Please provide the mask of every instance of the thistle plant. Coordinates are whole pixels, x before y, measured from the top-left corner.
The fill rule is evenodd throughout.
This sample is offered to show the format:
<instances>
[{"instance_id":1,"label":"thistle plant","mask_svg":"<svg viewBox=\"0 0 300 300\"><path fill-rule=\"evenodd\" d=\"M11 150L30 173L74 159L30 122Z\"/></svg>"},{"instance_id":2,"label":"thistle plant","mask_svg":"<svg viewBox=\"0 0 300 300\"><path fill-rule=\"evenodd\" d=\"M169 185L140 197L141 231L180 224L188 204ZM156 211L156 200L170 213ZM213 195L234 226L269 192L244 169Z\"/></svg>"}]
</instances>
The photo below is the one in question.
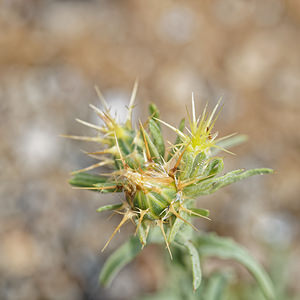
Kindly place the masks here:
<instances>
[{"instance_id":1,"label":"thistle plant","mask_svg":"<svg viewBox=\"0 0 300 300\"><path fill-rule=\"evenodd\" d=\"M172 260L174 251L184 257L190 257L192 263L184 268L184 272L193 274L193 290L197 290L200 286L202 275L200 264L200 258L211 256L234 259L245 265L257 280L267 300L273 298L272 284L267 274L251 257L247 251L230 240L221 238L213 234L199 233L197 228L192 224L192 217L209 219L209 211L204 208L197 208L195 202L201 196L211 194L228 185L251 176L272 173L272 169L264 168L247 170L241 169L222 174L223 168L223 157L217 156L220 151L231 152L227 149L241 142L246 138L241 135L234 135L218 138L218 133L214 131L214 126L220 112L220 101L210 113L206 105L200 116L196 115L195 102L193 96L191 113L187 112L187 123L183 118L177 128L161 120L157 107L153 103L149 107L149 117L143 124L140 120L136 127L132 121L132 114L137 87L135 82L128 109L128 115L124 123L119 123L112 115L108 106L99 90L97 92L103 104L103 111L93 105L89 105L102 121L102 126L95 125L78 119L80 123L92 128L98 133L93 137L68 135L69 138L92 142L102 145L99 151L86 154L100 161L81 170L74 171L70 184L81 189L93 190L102 193L122 193L125 197L121 203L102 206L96 210L100 212L111 210L121 215L120 223L112 232L111 236L103 247L102 251L107 247L114 236L127 221L131 221L136 225L135 234L128 241L112 254L102 269L100 280L104 285L108 285L120 269L137 255L147 244L154 243L164 244ZM166 149L166 144L162 134L162 126L166 126L175 132L177 136L175 142ZM111 171L104 175L90 174L86 172L106 165ZM178 258L177 254L173 262Z\"/></svg>"}]
</instances>

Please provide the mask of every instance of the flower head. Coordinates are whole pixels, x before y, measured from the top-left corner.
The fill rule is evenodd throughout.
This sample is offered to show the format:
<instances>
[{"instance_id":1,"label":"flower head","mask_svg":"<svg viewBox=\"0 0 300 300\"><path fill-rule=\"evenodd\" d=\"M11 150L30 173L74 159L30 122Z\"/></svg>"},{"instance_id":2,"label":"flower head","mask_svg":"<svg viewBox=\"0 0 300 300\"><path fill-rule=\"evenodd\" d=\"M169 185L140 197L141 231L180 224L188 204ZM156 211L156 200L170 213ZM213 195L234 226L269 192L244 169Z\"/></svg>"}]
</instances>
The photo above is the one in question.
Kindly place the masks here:
<instances>
[{"instance_id":1,"label":"flower head","mask_svg":"<svg viewBox=\"0 0 300 300\"><path fill-rule=\"evenodd\" d=\"M145 124L139 123L138 129L133 129L132 118L132 111L137 90L137 83L135 83L130 101L128 116L123 124L118 123L111 115L109 108L100 92L98 92L104 106L103 111L92 105L91 107L103 122L103 126L97 126L84 121L78 120L79 122L96 130L97 135L93 137L66 136L70 138L96 142L102 146L98 151L87 154L99 160L99 162L80 170L73 172L74 177L69 181L72 185L85 189L94 190L105 193L114 192L124 192L124 200L121 204L101 206L97 211L114 210L123 216L120 223L114 231L103 249L107 247L110 241L120 228L129 220L133 221L136 225L136 233L139 237L142 245L147 243L148 236L154 227L158 226L164 239L171 256L170 243L175 239L182 225L186 224L195 229L191 222L191 217L199 217L208 218L209 212L205 209L194 208L194 202L197 197L212 193L224 186L252 175L272 172L270 169L238 170L230 172L222 176L216 177L223 170L223 158L214 156L217 151L224 150L222 143L224 141L229 144L230 136L217 140L217 133L212 132L219 113L219 102L209 115L206 107L200 116L196 118L194 97L192 97L192 118L188 112L189 128L185 128L184 119L177 128L159 119L159 112L155 105L150 105L150 115ZM165 144L161 129L161 124L166 125L178 134L175 142L168 151L165 151ZM112 170L108 177L87 174L86 172L105 165L110 166Z\"/></svg>"}]
</instances>

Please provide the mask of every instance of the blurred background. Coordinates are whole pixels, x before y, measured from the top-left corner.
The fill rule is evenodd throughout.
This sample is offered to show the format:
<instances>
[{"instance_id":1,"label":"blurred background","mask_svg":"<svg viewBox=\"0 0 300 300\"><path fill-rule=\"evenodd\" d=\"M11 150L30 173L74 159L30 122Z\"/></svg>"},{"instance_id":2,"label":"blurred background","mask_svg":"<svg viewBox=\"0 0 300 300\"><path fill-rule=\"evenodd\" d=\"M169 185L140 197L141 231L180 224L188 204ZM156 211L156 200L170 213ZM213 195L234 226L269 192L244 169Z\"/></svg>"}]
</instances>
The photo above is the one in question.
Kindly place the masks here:
<instances>
[{"instance_id":1,"label":"blurred background","mask_svg":"<svg viewBox=\"0 0 300 300\"><path fill-rule=\"evenodd\" d=\"M196 104L199 114L207 101L211 109L222 96L224 107L216 126L220 136L235 132L247 134L250 139L244 145L234 148L235 156L224 153L226 170L237 168L270 167L276 170L274 175L251 178L198 200L199 207L211 209L212 222L198 222L198 227L232 237L249 249L254 256L269 269L273 252L286 256L287 289L292 294L299 293L300 259L300 201L300 132L299 127L300 99L300 2L296 0L242 0L166 1L36 0L0 0L0 7L0 237L0 298L9 300L34 299L130 299L157 290L164 275L162 250L151 246L145 249L136 261L122 271L109 290L98 286L98 275L105 258L134 231L130 223L116 237L104 253L99 252L121 217L95 213L97 207L115 201L110 197L87 191L73 190L67 183L70 171L90 165L91 161L80 150L93 150L94 145L60 138L58 134L94 134L89 129L77 123L75 117L91 122L98 122L88 104L100 105L93 86L98 85L112 108L122 121L134 81L139 77L139 87L135 117L146 119L148 103L155 102L161 110L161 118L175 126L191 103L191 92L195 93ZM167 138L172 141L174 136L169 130L163 129ZM215 262L206 266L207 272L214 267Z\"/></svg>"}]
</instances>

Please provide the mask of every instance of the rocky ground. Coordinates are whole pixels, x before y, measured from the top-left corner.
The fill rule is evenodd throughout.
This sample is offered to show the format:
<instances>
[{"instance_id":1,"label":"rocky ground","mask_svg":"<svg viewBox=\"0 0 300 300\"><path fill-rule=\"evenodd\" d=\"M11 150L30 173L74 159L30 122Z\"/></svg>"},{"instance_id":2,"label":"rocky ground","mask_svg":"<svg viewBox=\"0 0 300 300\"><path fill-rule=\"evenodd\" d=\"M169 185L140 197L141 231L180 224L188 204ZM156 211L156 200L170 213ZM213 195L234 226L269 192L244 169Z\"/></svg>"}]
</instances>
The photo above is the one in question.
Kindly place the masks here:
<instances>
[{"instance_id":1,"label":"rocky ground","mask_svg":"<svg viewBox=\"0 0 300 300\"><path fill-rule=\"evenodd\" d=\"M117 111L121 120L125 113L134 79L139 76L140 85L135 112L137 118L146 116L148 103L153 102L160 106L162 118L175 126L191 102L191 92L195 93L198 112L207 101L212 108L221 96L225 106L216 126L221 136L234 132L246 133L250 138L247 143L234 149L236 156L225 154L226 169L261 167L270 167L276 170L274 175L252 178L199 200L199 206L211 209L212 222L199 222L199 227L233 237L248 248L267 267L270 262L270 249L282 249L289 253L288 275L290 291L299 291L300 249L299 241L300 193L300 132L299 127L300 99L300 1L267 0L157 1L100 1L1 0L0 5L0 260L0 298L9 300L62 299L129 299L157 288L159 279L164 276L161 266L161 250L152 247L146 249L138 259L121 273L111 289L105 290L98 286L98 274L105 259L134 229L129 224L114 240L104 253L99 252L119 219L118 215L108 220L108 214L99 214L94 211L100 204L113 202L112 197L71 189L67 182L71 170L86 166L91 162L80 150L92 150L93 145L62 139L59 134L83 134L90 131L74 121L77 117L92 122L97 120L87 104L99 104L93 85L99 85L113 111ZM165 130L166 137L173 138L172 132Z\"/></svg>"}]
</instances>

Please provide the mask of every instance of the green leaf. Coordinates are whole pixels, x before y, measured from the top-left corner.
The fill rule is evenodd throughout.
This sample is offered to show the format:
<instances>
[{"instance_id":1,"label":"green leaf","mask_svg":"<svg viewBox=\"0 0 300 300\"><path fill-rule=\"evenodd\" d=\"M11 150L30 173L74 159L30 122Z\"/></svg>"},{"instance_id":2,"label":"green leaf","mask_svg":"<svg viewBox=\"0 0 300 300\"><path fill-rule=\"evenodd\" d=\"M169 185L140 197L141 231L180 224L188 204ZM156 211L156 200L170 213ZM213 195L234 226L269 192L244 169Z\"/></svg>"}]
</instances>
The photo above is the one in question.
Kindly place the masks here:
<instances>
[{"instance_id":1,"label":"green leaf","mask_svg":"<svg viewBox=\"0 0 300 300\"><path fill-rule=\"evenodd\" d=\"M118 138L118 142L119 148L121 152L123 157L129 155L133 150L134 149L133 144L133 139L132 139L128 141L126 139L122 138Z\"/></svg>"},{"instance_id":2,"label":"green leaf","mask_svg":"<svg viewBox=\"0 0 300 300\"><path fill-rule=\"evenodd\" d=\"M225 186L235 182L249 177L255 175L260 175L264 174L273 173L272 169L263 168L259 169L254 169L245 171L243 170L238 170L232 171L220 177L204 180L199 183L190 185L184 188L184 195L187 197L196 197L202 195L206 195L211 194L221 188Z\"/></svg>"},{"instance_id":3,"label":"green leaf","mask_svg":"<svg viewBox=\"0 0 300 300\"><path fill-rule=\"evenodd\" d=\"M176 218L169 232L167 240L168 240L168 243L172 243L175 239L177 234L181 228L184 223L184 221L182 219L178 218ZM188 215L184 211L180 211L179 214L183 219L187 219Z\"/></svg>"},{"instance_id":4,"label":"green leaf","mask_svg":"<svg viewBox=\"0 0 300 300\"><path fill-rule=\"evenodd\" d=\"M153 227L151 227L151 231L150 229L149 234L147 240L148 243L161 244L165 245L165 241L160 228L157 226Z\"/></svg>"},{"instance_id":5,"label":"green leaf","mask_svg":"<svg viewBox=\"0 0 300 300\"><path fill-rule=\"evenodd\" d=\"M149 105L149 111L151 119L154 119L154 120L157 124L160 129L160 125L159 121L157 121L153 118L159 119L160 118L160 114L158 109L156 105L153 103Z\"/></svg>"},{"instance_id":6,"label":"green leaf","mask_svg":"<svg viewBox=\"0 0 300 300\"><path fill-rule=\"evenodd\" d=\"M153 159L154 160L160 160L160 155L157 148L156 147L150 138L148 134L141 125L141 133L145 140L144 143L145 144L147 143L148 148L151 156Z\"/></svg>"},{"instance_id":7,"label":"green leaf","mask_svg":"<svg viewBox=\"0 0 300 300\"><path fill-rule=\"evenodd\" d=\"M148 225L144 222L141 222L140 226L138 227L137 234L139 238L140 242L141 243L143 247L147 244L147 238L149 233L150 227L150 225ZM137 227L138 225L139 220L137 218L136 223Z\"/></svg>"},{"instance_id":8,"label":"green leaf","mask_svg":"<svg viewBox=\"0 0 300 300\"><path fill-rule=\"evenodd\" d=\"M161 157L164 157L165 153L165 148L164 141L161 130L158 124L155 120L151 119L150 118L149 125L149 129L153 142L157 149Z\"/></svg>"},{"instance_id":9,"label":"green leaf","mask_svg":"<svg viewBox=\"0 0 300 300\"><path fill-rule=\"evenodd\" d=\"M100 283L105 286L109 286L112 281L119 271L127 264L131 261L138 255L141 250L141 245L139 241L138 237L132 237L113 253L106 261L102 269L99 277Z\"/></svg>"},{"instance_id":10,"label":"green leaf","mask_svg":"<svg viewBox=\"0 0 300 300\"><path fill-rule=\"evenodd\" d=\"M200 215L201 216L205 217L209 217L210 213L209 210L205 209L197 208L189 208L191 209L188 209L192 211L191 216L195 216L196 217Z\"/></svg>"},{"instance_id":11,"label":"green leaf","mask_svg":"<svg viewBox=\"0 0 300 300\"><path fill-rule=\"evenodd\" d=\"M122 192L122 188L121 184L120 186L115 182L106 182L102 183L98 183L93 185L94 189L95 187L100 188L95 190L98 191L102 193L109 193L118 192Z\"/></svg>"},{"instance_id":12,"label":"green leaf","mask_svg":"<svg viewBox=\"0 0 300 300\"><path fill-rule=\"evenodd\" d=\"M107 177L103 177L86 173L79 173L75 175L69 180L69 182L72 186L81 187L92 187L96 184L99 183L103 183L107 181Z\"/></svg>"},{"instance_id":13,"label":"green leaf","mask_svg":"<svg viewBox=\"0 0 300 300\"><path fill-rule=\"evenodd\" d=\"M190 175L193 170L194 158L195 160L194 153L192 152L185 152L183 156L182 161L180 165L180 171L181 169L180 175L180 179L183 180L190 178ZM182 165L183 163L183 167Z\"/></svg>"},{"instance_id":14,"label":"green leaf","mask_svg":"<svg viewBox=\"0 0 300 300\"><path fill-rule=\"evenodd\" d=\"M232 240L219 237L215 234L211 234L207 235L203 234L195 239L195 242L198 247L198 249L200 256L215 256L224 259L233 259L244 265L257 281L263 293L267 299L274 299L274 290L273 285L268 275L264 270L252 257L245 249L237 244Z\"/></svg>"},{"instance_id":15,"label":"green leaf","mask_svg":"<svg viewBox=\"0 0 300 300\"><path fill-rule=\"evenodd\" d=\"M205 290L205 300L222 300L224 297L225 291L224 293L227 284L228 278L229 277L222 274L218 273L216 274L214 274L209 278L206 289Z\"/></svg>"},{"instance_id":16,"label":"green leaf","mask_svg":"<svg viewBox=\"0 0 300 300\"><path fill-rule=\"evenodd\" d=\"M194 160L191 175L190 173L190 177L191 179L199 176L203 173L203 169L207 160L207 157L205 153L203 152L199 152L201 153L198 153Z\"/></svg>"},{"instance_id":17,"label":"green leaf","mask_svg":"<svg viewBox=\"0 0 300 300\"><path fill-rule=\"evenodd\" d=\"M216 175L222 171L224 167L223 159L221 158L212 158L205 170L203 175L206 176L212 176L212 177Z\"/></svg>"},{"instance_id":18,"label":"green leaf","mask_svg":"<svg viewBox=\"0 0 300 300\"><path fill-rule=\"evenodd\" d=\"M187 241L184 246L185 246L188 251L189 254L191 259L193 276L193 286L194 292L200 286L202 277L202 273L201 271L199 254L193 243L191 241Z\"/></svg>"},{"instance_id":19,"label":"green leaf","mask_svg":"<svg viewBox=\"0 0 300 300\"><path fill-rule=\"evenodd\" d=\"M222 148L227 149L228 149L241 144L247 141L248 137L245 135L239 134L220 141L216 143L216 146L218 146L218 148L213 148L211 151L211 156L213 156L217 154L222 151Z\"/></svg>"},{"instance_id":20,"label":"green leaf","mask_svg":"<svg viewBox=\"0 0 300 300\"><path fill-rule=\"evenodd\" d=\"M98 208L96 211L99 212L114 210L121 208L123 205L121 202L120 204L106 205Z\"/></svg>"}]
</instances>

